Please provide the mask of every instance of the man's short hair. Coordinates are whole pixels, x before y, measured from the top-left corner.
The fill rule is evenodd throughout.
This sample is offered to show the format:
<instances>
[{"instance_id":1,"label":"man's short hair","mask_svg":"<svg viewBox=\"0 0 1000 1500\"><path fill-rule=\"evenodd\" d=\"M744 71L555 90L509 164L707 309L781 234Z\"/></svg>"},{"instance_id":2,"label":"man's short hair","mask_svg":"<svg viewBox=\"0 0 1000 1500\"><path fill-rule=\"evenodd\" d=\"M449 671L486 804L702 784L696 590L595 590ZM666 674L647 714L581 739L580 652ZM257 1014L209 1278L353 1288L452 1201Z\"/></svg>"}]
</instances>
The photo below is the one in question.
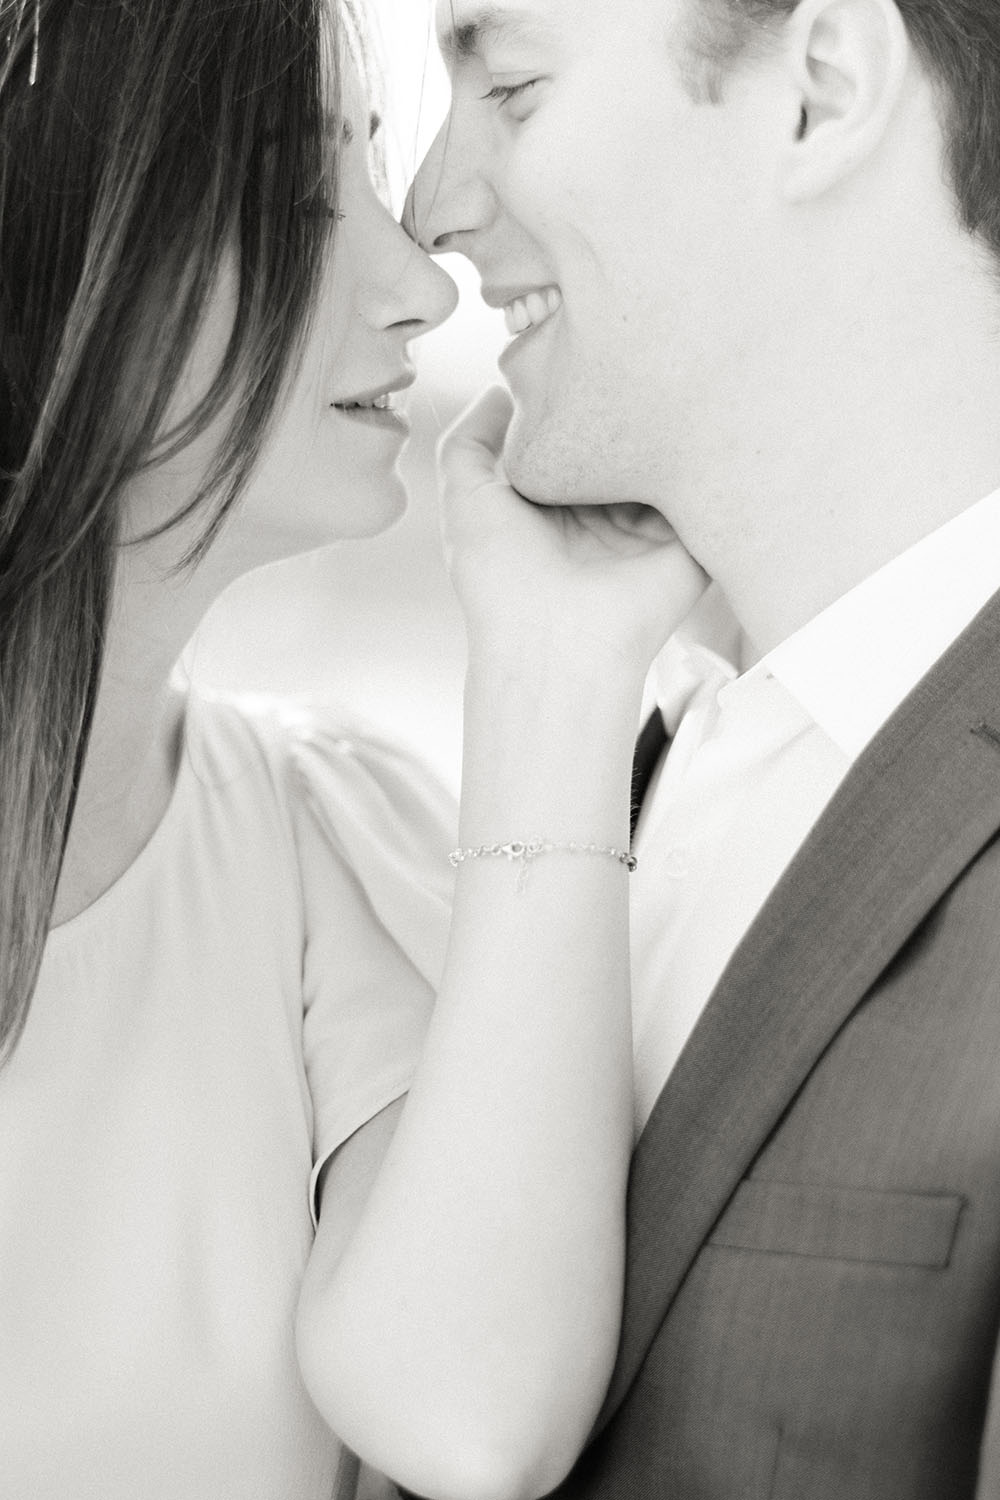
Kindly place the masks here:
<instances>
[{"instance_id":1,"label":"man's short hair","mask_svg":"<svg viewBox=\"0 0 1000 1500\"><path fill-rule=\"evenodd\" d=\"M922 63L937 86L950 179L963 225L987 244L1000 263L1000 0L895 0ZM768 47L783 20L793 12L800 0L687 0L691 8L689 42L702 94L718 101L729 68L749 53Z\"/></svg>"}]
</instances>

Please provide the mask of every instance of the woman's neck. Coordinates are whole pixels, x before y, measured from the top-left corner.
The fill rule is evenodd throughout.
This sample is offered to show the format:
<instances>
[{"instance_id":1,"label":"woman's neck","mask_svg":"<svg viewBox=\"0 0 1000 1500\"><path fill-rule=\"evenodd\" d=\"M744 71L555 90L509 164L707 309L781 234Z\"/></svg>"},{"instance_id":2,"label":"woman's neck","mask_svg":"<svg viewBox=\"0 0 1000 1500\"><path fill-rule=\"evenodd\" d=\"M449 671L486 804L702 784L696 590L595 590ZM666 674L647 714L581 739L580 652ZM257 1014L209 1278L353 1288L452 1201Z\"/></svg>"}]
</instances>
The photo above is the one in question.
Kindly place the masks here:
<instances>
[{"instance_id":1,"label":"woman's neck","mask_svg":"<svg viewBox=\"0 0 1000 1500\"><path fill-rule=\"evenodd\" d=\"M52 914L52 925L60 925L78 915L115 884L143 849L164 816L171 798L182 751L186 694L166 683L153 700L147 694L124 692L121 682L110 684L106 679L96 706L91 735Z\"/></svg>"},{"instance_id":2,"label":"woman's neck","mask_svg":"<svg viewBox=\"0 0 1000 1500\"><path fill-rule=\"evenodd\" d=\"M202 568L179 576L169 570L170 553L156 548L122 548L118 559L113 606L108 624L101 681L77 799L53 910L52 925L62 925L84 910L115 884L142 851L165 814L173 793L182 752L187 693L174 682L174 667L182 651L222 584L214 569Z\"/></svg>"}]
</instances>

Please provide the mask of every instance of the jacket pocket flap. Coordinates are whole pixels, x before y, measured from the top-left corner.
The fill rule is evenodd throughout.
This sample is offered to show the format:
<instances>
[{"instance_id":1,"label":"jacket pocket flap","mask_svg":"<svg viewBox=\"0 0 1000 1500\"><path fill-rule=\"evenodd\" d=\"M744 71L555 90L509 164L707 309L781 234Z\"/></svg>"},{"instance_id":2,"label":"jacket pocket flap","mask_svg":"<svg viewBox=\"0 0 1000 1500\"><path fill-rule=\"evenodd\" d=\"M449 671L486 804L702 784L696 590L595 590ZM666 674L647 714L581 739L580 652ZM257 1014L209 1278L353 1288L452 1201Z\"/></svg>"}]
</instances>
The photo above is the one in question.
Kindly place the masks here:
<instances>
[{"instance_id":1,"label":"jacket pocket flap","mask_svg":"<svg viewBox=\"0 0 1000 1500\"><path fill-rule=\"evenodd\" d=\"M963 1201L960 1195L842 1188L747 1179L741 1184L708 1240L711 1245L725 1248L906 1266L943 1268L948 1265Z\"/></svg>"}]
</instances>

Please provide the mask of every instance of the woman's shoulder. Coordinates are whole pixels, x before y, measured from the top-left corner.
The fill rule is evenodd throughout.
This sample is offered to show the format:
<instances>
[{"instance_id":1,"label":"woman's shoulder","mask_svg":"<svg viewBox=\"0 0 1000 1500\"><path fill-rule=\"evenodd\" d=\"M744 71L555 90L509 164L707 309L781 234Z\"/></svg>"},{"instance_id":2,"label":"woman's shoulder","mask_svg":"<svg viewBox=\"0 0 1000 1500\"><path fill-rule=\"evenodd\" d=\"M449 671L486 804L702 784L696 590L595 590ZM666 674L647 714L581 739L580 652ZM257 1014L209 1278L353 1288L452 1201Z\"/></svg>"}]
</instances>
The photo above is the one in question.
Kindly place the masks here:
<instances>
[{"instance_id":1,"label":"woman's shoulder","mask_svg":"<svg viewBox=\"0 0 1000 1500\"><path fill-rule=\"evenodd\" d=\"M426 973L438 970L454 875L446 857L456 841L456 802L437 776L405 741L371 724L345 707L312 698L239 693L199 693L190 716L190 752L216 785L237 787L241 803L265 798L274 803L293 840L308 925L327 924L330 907L343 902L345 879L362 897L365 906L391 933L405 927L420 948L429 948L420 966ZM424 927L427 944L418 936Z\"/></svg>"},{"instance_id":2,"label":"woman's shoulder","mask_svg":"<svg viewBox=\"0 0 1000 1500\"><path fill-rule=\"evenodd\" d=\"M438 776L403 738L374 725L343 705L313 697L241 692L199 691L190 695L186 750L208 781L226 784L233 780L266 775L294 809L305 807L318 811L345 800L359 799L373 815L380 810L405 819L409 808L450 828L454 820L454 799Z\"/></svg>"}]
</instances>

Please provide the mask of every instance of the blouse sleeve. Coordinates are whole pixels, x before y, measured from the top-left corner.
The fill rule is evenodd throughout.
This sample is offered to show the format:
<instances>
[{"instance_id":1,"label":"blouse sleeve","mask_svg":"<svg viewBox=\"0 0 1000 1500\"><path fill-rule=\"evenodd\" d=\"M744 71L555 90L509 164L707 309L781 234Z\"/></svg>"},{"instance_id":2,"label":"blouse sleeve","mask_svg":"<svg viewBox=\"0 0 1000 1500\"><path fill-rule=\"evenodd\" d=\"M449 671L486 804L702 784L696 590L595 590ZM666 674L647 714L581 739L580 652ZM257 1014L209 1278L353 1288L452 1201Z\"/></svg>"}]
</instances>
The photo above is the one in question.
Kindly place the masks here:
<instances>
[{"instance_id":1,"label":"blouse sleeve","mask_svg":"<svg viewBox=\"0 0 1000 1500\"><path fill-rule=\"evenodd\" d=\"M310 1205L315 1220L315 1186L325 1160L358 1128L407 1091L420 1050L443 965L451 902L452 872L446 854L454 846L456 817L453 801L413 756L369 733L350 734L312 718L298 728L293 757L293 820L302 881L305 918L303 1049L314 1115Z\"/></svg>"}]
</instances>

